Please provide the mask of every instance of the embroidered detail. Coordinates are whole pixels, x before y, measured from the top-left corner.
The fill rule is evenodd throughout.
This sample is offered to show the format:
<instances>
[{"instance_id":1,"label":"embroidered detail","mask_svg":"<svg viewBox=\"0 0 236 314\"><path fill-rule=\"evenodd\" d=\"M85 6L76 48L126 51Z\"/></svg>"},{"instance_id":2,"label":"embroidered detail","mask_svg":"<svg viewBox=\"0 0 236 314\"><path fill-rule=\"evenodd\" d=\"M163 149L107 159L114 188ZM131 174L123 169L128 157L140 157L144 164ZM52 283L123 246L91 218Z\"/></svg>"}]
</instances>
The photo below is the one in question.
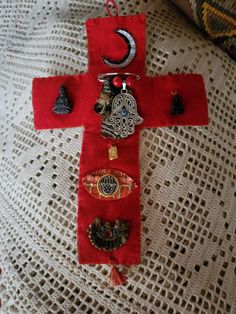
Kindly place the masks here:
<instances>
[{"instance_id":1,"label":"embroidered detail","mask_svg":"<svg viewBox=\"0 0 236 314\"><path fill-rule=\"evenodd\" d=\"M116 249L124 245L127 241L129 228L127 223L123 221L119 220L115 220L115 223L105 222L102 223L100 219L99 218L95 218L92 224L90 224L88 230L89 238L92 244L93 245L97 248L106 251L111 251Z\"/></svg>"},{"instance_id":2,"label":"embroidered detail","mask_svg":"<svg viewBox=\"0 0 236 314\"><path fill-rule=\"evenodd\" d=\"M224 37L222 38L232 37L236 35L236 21L234 16L233 18L233 7L230 11L230 6L222 3L222 7L220 1L214 3L214 1L203 1L202 5L197 5L199 6L198 11L200 17L201 15L201 23L209 35L213 38L219 38Z\"/></svg>"},{"instance_id":3,"label":"embroidered detail","mask_svg":"<svg viewBox=\"0 0 236 314\"><path fill-rule=\"evenodd\" d=\"M112 169L102 169L94 172L85 176L82 180L82 182L87 191L93 196L99 199L108 200L113 200L123 198L128 196L137 186L133 179L126 174L118 170Z\"/></svg>"},{"instance_id":4,"label":"embroidered detail","mask_svg":"<svg viewBox=\"0 0 236 314\"><path fill-rule=\"evenodd\" d=\"M112 60L107 57L104 56L103 58L103 62L108 66L112 68L123 68L129 65L134 58L136 54L136 45L135 41L133 37L127 30L122 29L118 29L114 32L117 34L122 38L123 38L126 43L127 43L128 49L128 50L124 57L120 60Z\"/></svg>"},{"instance_id":5,"label":"embroidered detail","mask_svg":"<svg viewBox=\"0 0 236 314\"><path fill-rule=\"evenodd\" d=\"M57 98L53 108L53 112L56 114L67 114L71 112L72 110L72 108L68 98L65 86L62 85L60 88L59 92L59 96Z\"/></svg>"}]
</instances>

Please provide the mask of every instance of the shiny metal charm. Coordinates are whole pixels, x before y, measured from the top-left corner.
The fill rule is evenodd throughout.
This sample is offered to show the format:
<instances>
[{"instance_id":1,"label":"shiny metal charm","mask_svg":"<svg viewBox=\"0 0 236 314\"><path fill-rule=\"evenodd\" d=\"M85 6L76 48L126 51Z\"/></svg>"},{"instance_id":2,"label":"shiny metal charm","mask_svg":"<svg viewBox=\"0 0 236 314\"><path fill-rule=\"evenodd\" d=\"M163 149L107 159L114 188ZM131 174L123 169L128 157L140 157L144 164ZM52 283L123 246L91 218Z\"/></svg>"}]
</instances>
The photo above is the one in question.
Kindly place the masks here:
<instances>
[{"instance_id":1,"label":"shiny metal charm","mask_svg":"<svg viewBox=\"0 0 236 314\"><path fill-rule=\"evenodd\" d=\"M104 175L98 180L97 184L97 188L100 194L105 197L112 196L118 191L119 187L119 183L118 179L114 176L110 174L106 174L108 175Z\"/></svg>"},{"instance_id":2,"label":"shiny metal charm","mask_svg":"<svg viewBox=\"0 0 236 314\"><path fill-rule=\"evenodd\" d=\"M130 135L134 134L135 130L135 125L139 125L143 122L143 118L140 117L137 112L137 104L135 98L127 91L125 82L123 86L120 93L116 95L112 101L112 106L110 115L105 119L104 118L103 127L107 125L112 127L113 131L110 135L114 138L126 138Z\"/></svg>"},{"instance_id":3,"label":"shiny metal charm","mask_svg":"<svg viewBox=\"0 0 236 314\"><path fill-rule=\"evenodd\" d=\"M88 231L88 235L91 242L95 247L101 250L107 251L111 251L116 249L122 246L127 242L129 230L128 223L124 222L125 221L116 220L115 223L105 222L103 224L99 218L95 218L92 224L89 225Z\"/></svg>"},{"instance_id":4,"label":"shiny metal charm","mask_svg":"<svg viewBox=\"0 0 236 314\"><path fill-rule=\"evenodd\" d=\"M134 73L106 73L98 75L98 80L103 83L102 87L101 94L94 107L95 112L101 115L102 120L101 127L101 136L110 138L119 139L126 138L131 135L135 132L135 125L141 124L144 120L137 114L137 104L132 92L132 86L130 83L130 79L133 79L133 81L139 80L140 76ZM122 83L119 87L114 81L116 77L120 77Z\"/></svg>"},{"instance_id":5,"label":"shiny metal charm","mask_svg":"<svg viewBox=\"0 0 236 314\"><path fill-rule=\"evenodd\" d=\"M134 58L136 54L136 44L134 39L132 35L127 31L123 29L118 29L114 32L117 34L122 38L124 39L124 40L127 44L127 52L122 59L118 60L112 60L109 58L104 56L103 58L103 62L108 66L112 68L123 68L129 65Z\"/></svg>"}]
</instances>

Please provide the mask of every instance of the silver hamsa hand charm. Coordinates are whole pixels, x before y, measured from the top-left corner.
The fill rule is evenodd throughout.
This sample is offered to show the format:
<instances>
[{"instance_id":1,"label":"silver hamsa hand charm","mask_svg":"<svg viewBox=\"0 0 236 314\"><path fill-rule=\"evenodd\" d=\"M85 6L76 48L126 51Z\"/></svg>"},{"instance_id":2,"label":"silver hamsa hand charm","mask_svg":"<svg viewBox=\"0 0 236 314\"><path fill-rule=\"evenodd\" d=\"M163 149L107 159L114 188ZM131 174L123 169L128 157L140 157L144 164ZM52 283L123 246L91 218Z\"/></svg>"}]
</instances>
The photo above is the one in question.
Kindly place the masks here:
<instances>
[{"instance_id":1,"label":"silver hamsa hand charm","mask_svg":"<svg viewBox=\"0 0 236 314\"><path fill-rule=\"evenodd\" d=\"M132 81L139 80L140 76L136 74L132 73L107 73L98 75L98 80L103 83L101 94L94 106L94 111L101 115L102 119L101 128L101 135L105 137L117 139L122 139L126 138L131 135L135 133L135 126L140 124L144 121L139 115L137 111L137 104L131 90Z\"/></svg>"},{"instance_id":2,"label":"silver hamsa hand charm","mask_svg":"<svg viewBox=\"0 0 236 314\"><path fill-rule=\"evenodd\" d=\"M140 117L137 111L137 104L135 98L130 94L126 88L126 83L123 81L122 86L120 93L115 96L112 101L111 112L109 116L102 122L104 127L107 125L113 128L113 132L112 137L117 138L126 138L131 135L135 133L135 125L139 125L143 122L143 118Z\"/></svg>"}]
</instances>

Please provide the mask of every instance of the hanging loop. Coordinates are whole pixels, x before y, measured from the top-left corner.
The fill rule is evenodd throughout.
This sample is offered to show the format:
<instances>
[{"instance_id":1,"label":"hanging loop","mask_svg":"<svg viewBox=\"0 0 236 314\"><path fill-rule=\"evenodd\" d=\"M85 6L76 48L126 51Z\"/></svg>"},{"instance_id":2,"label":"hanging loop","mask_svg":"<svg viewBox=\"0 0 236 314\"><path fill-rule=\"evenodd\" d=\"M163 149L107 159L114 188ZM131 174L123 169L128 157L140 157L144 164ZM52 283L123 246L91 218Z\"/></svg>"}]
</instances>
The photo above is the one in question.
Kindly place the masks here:
<instances>
[{"instance_id":1,"label":"hanging loop","mask_svg":"<svg viewBox=\"0 0 236 314\"><path fill-rule=\"evenodd\" d=\"M115 10L115 13L117 14L115 14L117 17L119 12L117 4L115 0L106 0L106 10L109 16L112 17L113 15L110 10L109 5L109 3L112 4Z\"/></svg>"}]
</instances>

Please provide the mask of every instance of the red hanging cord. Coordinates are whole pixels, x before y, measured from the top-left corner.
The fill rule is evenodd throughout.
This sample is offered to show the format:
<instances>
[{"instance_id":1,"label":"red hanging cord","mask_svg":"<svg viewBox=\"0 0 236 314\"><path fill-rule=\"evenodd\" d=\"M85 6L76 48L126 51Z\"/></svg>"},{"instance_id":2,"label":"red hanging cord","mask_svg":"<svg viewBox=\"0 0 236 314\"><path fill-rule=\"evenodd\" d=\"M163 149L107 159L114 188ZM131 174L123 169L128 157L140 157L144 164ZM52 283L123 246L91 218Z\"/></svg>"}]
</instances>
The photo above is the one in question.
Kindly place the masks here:
<instances>
[{"instance_id":1,"label":"red hanging cord","mask_svg":"<svg viewBox=\"0 0 236 314\"><path fill-rule=\"evenodd\" d=\"M117 17L119 12L117 4L115 0L106 0L106 10L109 16L111 17L113 16L111 12L109 7L109 3L111 3L115 9L115 10Z\"/></svg>"}]
</instances>

